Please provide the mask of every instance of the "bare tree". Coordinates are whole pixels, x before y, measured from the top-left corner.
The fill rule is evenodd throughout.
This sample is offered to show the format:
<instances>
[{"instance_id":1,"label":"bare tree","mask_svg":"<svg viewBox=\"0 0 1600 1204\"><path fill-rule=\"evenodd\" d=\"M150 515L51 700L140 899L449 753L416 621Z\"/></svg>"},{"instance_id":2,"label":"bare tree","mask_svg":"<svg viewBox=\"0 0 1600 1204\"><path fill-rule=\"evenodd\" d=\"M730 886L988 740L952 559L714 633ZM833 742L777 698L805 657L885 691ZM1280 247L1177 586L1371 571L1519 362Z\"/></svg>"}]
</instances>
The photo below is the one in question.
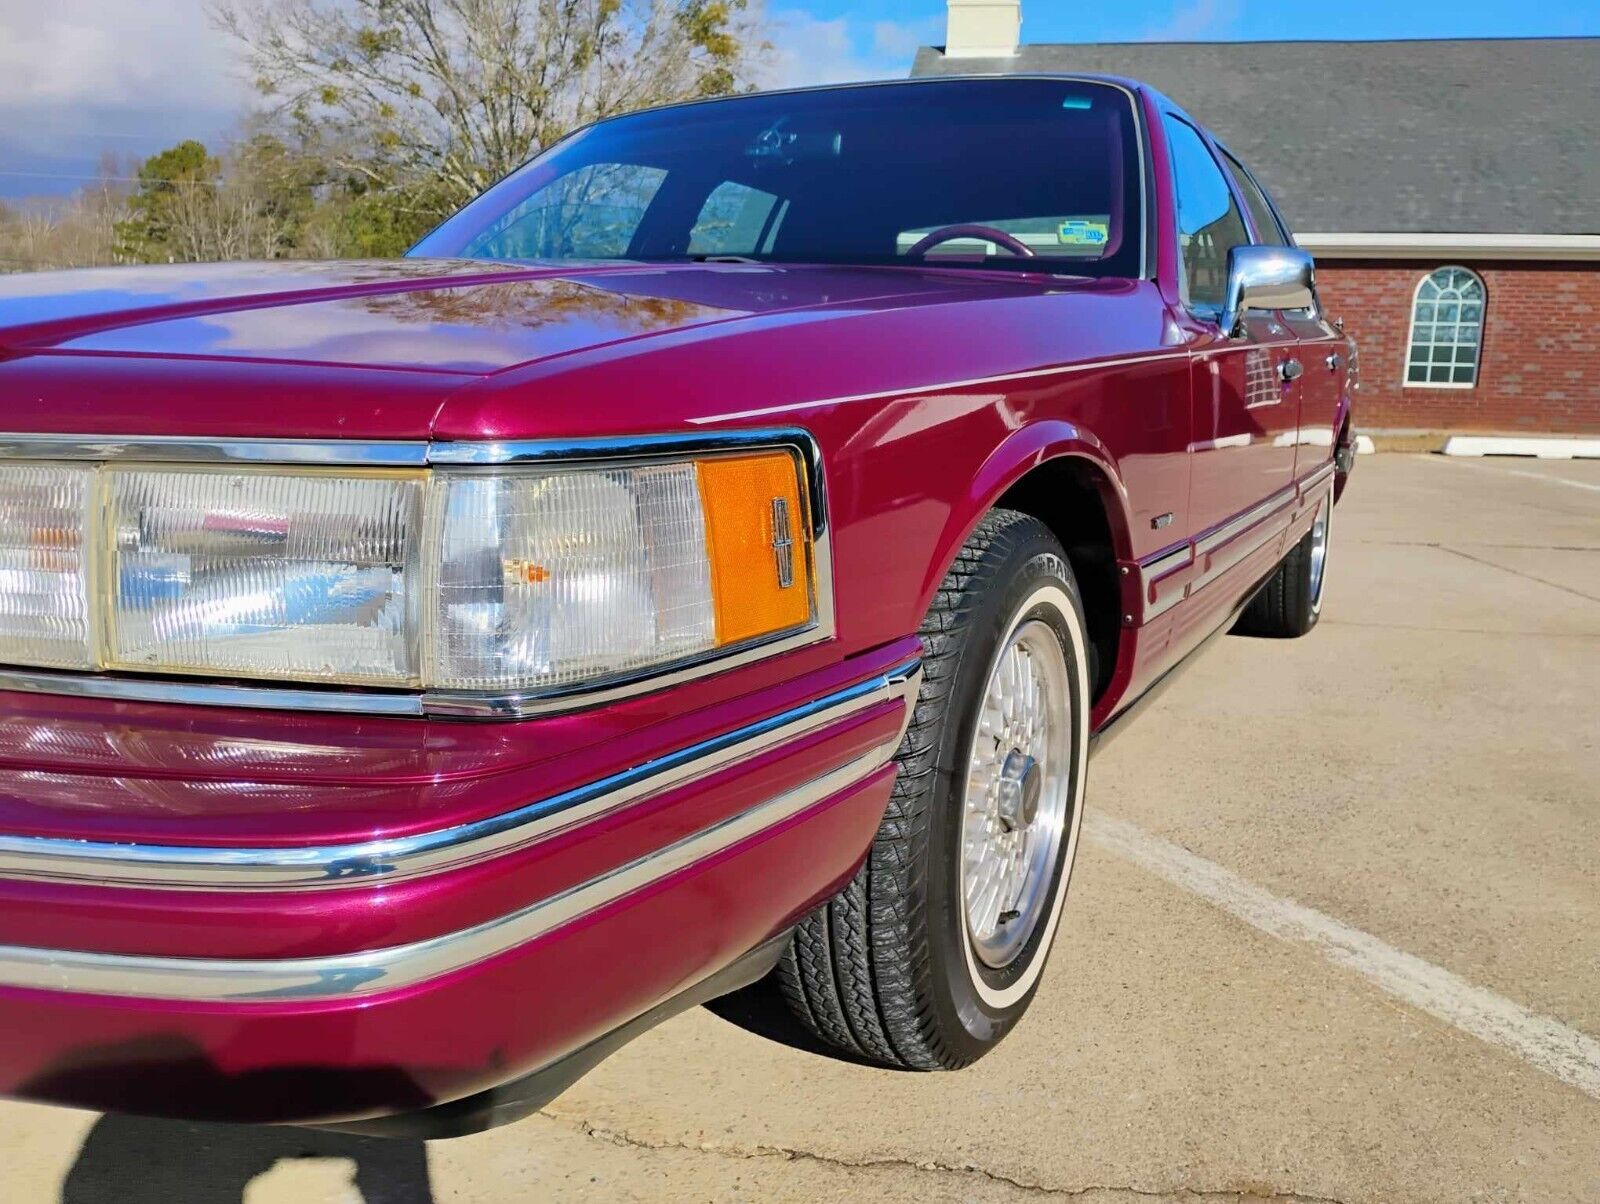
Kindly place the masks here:
<instances>
[{"instance_id":1,"label":"bare tree","mask_svg":"<svg viewBox=\"0 0 1600 1204\"><path fill-rule=\"evenodd\" d=\"M213 262L229 260L266 259L278 256L286 235L283 224L249 188L227 181L214 187L180 189L172 202L170 214L169 245L173 259L184 262Z\"/></svg>"},{"instance_id":2,"label":"bare tree","mask_svg":"<svg viewBox=\"0 0 1600 1204\"><path fill-rule=\"evenodd\" d=\"M242 43L259 88L310 142L318 142L338 166L382 188L403 178L437 178L460 202L571 130L595 119L640 107L734 90L746 84L753 60L765 50L743 0L212 0L218 23Z\"/></svg>"},{"instance_id":3,"label":"bare tree","mask_svg":"<svg viewBox=\"0 0 1600 1204\"><path fill-rule=\"evenodd\" d=\"M67 201L48 204L34 204L0 217L0 272L72 268L105 265L116 262L116 224L125 214L125 193L110 187L95 187L80 192Z\"/></svg>"}]
</instances>

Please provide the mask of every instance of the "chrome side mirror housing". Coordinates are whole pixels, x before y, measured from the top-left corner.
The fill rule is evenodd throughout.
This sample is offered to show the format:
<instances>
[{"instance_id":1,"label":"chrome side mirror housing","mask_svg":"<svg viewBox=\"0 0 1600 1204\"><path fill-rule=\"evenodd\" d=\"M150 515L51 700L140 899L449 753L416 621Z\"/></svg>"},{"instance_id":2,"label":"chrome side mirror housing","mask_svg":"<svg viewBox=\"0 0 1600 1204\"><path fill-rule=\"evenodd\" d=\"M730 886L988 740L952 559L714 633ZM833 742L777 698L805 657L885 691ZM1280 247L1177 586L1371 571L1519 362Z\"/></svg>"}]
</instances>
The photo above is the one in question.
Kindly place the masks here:
<instances>
[{"instance_id":1,"label":"chrome side mirror housing","mask_svg":"<svg viewBox=\"0 0 1600 1204\"><path fill-rule=\"evenodd\" d=\"M1246 312L1253 310L1316 310L1314 261L1310 254L1292 246L1237 245L1229 250L1227 284L1224 304L1218 321L1225 335L1236 338Z\"/></svg>"}]
</instances>

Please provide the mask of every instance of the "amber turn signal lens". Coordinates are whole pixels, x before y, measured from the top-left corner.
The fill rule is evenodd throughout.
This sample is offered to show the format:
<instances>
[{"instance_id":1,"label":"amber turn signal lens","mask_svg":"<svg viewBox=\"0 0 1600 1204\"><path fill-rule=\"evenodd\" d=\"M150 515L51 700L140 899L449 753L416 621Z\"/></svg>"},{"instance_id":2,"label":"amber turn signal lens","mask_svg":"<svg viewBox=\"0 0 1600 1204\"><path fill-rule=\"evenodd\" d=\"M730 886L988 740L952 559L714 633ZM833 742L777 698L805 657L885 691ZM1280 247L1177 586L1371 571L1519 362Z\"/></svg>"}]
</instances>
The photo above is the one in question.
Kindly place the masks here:
<instances>
[{"instance_id":1,"label":"amber turn signal lens","mask_svg":"<svg viewBox=\"0 0 1600 1204\"><path fill-rule=\"evenodd\" d=\"M710 561L717 644L722 647L808 624L813 616L808 516L804 508L801 467L796 457L783 450L700 460L698 468Z\"/></svg>"}]
</instances>

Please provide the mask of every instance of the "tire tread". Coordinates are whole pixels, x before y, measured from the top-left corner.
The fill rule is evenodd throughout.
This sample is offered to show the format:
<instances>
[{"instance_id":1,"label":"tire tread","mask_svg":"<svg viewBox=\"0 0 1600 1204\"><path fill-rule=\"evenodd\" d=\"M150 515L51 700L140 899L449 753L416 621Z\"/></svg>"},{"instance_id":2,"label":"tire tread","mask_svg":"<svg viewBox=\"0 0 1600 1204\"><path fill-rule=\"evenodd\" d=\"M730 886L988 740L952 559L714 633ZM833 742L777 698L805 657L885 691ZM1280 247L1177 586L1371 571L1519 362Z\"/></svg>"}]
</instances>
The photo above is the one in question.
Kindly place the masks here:
<instances>
[{"instance_id":1,"label":"tire tread","mask_svg":"<svg viewBox=\"0 0 1600 1204\"><path fill-rule=\"evenodd\" d=\"M920 626L923 679L905 735L895 757L898 770L882 823L863 865L842 893L800 922L777 970L781 993L803 1025L821 1039L853 1055L887 1066L924 1070L956 1069L973 1060L943 1041L932 1013L932 964L928 934L925 851L939 787L938 759L942 726L952 698L958 664L969 639L971 614L1018 544L1049 529L1032 516L997 508L984 517L956 556Z\"/></svg>"}]
</instances>

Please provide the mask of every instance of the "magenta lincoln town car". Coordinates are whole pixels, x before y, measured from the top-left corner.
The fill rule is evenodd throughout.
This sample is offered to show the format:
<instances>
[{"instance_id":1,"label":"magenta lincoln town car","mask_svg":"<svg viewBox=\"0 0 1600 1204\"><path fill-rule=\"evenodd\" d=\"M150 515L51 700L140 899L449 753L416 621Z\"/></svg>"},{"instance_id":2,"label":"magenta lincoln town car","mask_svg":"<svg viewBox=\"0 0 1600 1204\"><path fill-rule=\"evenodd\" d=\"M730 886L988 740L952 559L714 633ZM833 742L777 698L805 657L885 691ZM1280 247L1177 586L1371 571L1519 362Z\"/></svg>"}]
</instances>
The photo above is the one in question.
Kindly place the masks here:
<instances>
[{"instance_id":1,"label":"magenta lincoln town car","mask_svg":"<svg viewBox=\"0 0 1600 1204\"><path fill-rule=\"evenodd\" d=\"M1318 307L1312 265L1247 167L1170 101L1142 84L1096 77L943 79L745 96L636 113L578 131L470 204L397 262L232 264L9 276L0 289L0 1094L95 1109L419 1135L462 1133L523 1116L652 1022L772 974L771 1000L840 1051L891 1067L957 1069L995 1047L1027 1010L1059 931L1092 752L1215 633L1302 636L1318 622L1333 506L1350 468L1353 347Z\"/></svg>"}]
</instances>

